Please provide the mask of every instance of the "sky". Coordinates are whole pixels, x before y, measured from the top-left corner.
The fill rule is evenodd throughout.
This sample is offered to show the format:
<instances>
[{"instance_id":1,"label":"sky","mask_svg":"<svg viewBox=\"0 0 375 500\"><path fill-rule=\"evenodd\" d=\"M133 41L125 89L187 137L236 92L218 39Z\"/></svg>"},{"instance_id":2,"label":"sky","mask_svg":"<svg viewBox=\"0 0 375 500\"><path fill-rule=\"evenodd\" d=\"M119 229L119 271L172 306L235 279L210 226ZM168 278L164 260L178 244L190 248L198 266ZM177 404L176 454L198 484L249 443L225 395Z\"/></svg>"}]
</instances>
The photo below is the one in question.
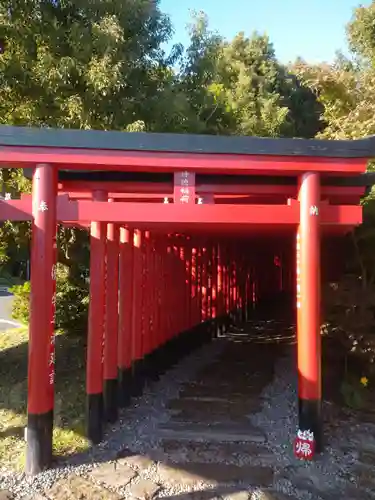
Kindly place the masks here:
<instances>
[{"instance_id":1,"label":"sky","mask_svg":"<svg viewBox=\"0 0 375 500\"><path fill-rule=\"evenodd\" d=\"M368 5L372 1L360 0L161 0L160 6L162 11L170 15L175 31L173 42L182 42L185 47L188 43L186 26L190 19L190 11L203 11L208 15L211 30L217 31L226 38L230 39L238 32L243 31L247 34L251 34L255 30L261 33L267 33L274 46L277 56L281 62L286 63L294 60L299 56L311 63L322 62L330 62L334 59L336 50L347 51L345 27L352 17L353 9L361 4Z\"/></svg>"}]
</instances>

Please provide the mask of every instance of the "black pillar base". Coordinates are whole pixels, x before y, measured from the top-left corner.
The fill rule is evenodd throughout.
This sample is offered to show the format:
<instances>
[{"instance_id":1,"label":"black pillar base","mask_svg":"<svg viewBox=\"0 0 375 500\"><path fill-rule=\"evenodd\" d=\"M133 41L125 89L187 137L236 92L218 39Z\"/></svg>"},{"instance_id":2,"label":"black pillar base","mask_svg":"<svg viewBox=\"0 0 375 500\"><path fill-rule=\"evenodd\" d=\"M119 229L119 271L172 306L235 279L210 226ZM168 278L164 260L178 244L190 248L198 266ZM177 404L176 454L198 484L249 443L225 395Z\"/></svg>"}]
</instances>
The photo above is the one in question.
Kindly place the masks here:
<instances>
[{"instance_id":1,"label":"black pillar base","mask_svg":"<svg viewBox=\"0 0 375 500\"><path fill-rule=\"evenodd\" d=\"M165 373L167 369L166 356L165 357L166 349L166 344L164 343L157 348L155 352L155 365L158 378L159 378Z\"/></svg>"},{"instance_id":2,"label":"black pillar base","mask_svg":"<svg viewBox=\"0 0 375 500\"><path fill-rule=\"evenodd\" d=\"M104 417L107 422L111 423L115 423L117 419L118 415L118 383L117 379L105 379L104 381L103 404L104 402Z\"/></svg>"},{"instance_id":3,"label":"black pillar base","mask_svg":"<svg viewBox=\"0 0 375 500\"><path fill-rule=\"evenodd\" d=\"M98 444L102 441L103 435L103 393L97 394L87 394L87 437L89 441L93 444Z\"/></svg>"},{"instance_id":4,"label":"black pillar base","mask_svg":"<svg viewBox=\"0 0 375 500\"><path fill-rule=\"evenodd\" d=\"M118 368L118 398L119 408L123 408L127 407L130 403L131 399L132 383L132 375L131 368L130 367L126 368Z\"/></svg>"},{"instance_id":5,"label":"black pillar base","mask_svg":"<svg viewBox=\"0 0 375 500\"><path fill-rule=\"evenodd\" d=\"M175 337L172 337L174 338L168 340L164 345L164 367L165 371L166 371L173 367L176 363L176 344Z\"/></svg>"},{"instance_id":6,"label":"black pillar base","mask_svg":"<svg viewBox=\"0 0 375 500\"><path fill-rule=\"evenodd\" d=\"M323 428L322 423L321 404L321 400L308 400L299 398L298 404L299 412L299 428L302 432L308 430L313 432L316 445L316 452L320 454L323 450Z\"/></svg>"},{"instance_id":7,"label":"black pillar base","mask_svg":"<svg viewBox=\"0 0 375 500\"><path fill-rule=\"evenodd\" d=\"M218 337L218 332L219 328L217 318L214 318L212 321L212 327L211 325L212 335L212 339L217 339Z\"/></svg>"},{"instance_id":8,"label":"black pillar base","mask_svg":"<svg viewBox=\"0 0 375 500\"><path fill-rule=\"evenodd\" d=\"M26 475L35 475L49 468L52 462L52 441L53 419L53 411L42 414L28 414L27 429L26 465Z\"/></svg>"},{"instance_id":9,"label":"black pillar base","mask_svg":"<svg viewBox=\"0 0 375 500\"><path fill-rule=\"evenodd\" d=\"M153 351L147 355L147 376L150 381L155 381L159 380L159 348L158 348Z\"/></svg>"},{"instance_id":10,"label":"black pillar base","mask_svg":"<svg viewBox=\"0 0 375 500\"><path fill-rule=\"evenodd\" d=\"M143 366L143 359L139 359L134 361L132 367L132 374L131 393L132 397L138 397L142 395L145 381L144 377Z\"/></svg>"}]
</instances>

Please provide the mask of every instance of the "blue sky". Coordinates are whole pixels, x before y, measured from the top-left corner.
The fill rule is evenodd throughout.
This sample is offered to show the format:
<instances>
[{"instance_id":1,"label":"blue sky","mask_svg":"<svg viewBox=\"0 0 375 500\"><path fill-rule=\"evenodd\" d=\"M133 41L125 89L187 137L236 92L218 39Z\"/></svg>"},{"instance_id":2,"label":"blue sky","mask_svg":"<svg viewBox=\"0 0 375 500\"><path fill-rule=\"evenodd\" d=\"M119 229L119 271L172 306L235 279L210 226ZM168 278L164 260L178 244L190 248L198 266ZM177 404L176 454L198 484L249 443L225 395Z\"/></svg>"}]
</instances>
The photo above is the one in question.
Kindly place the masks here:
<instances>
[{"instance_id":1,"label":"blue sky","mask_svg":"<svg viewBox=\"0 0 375 500\"><path fill-rule=\"evenodd\" d=\"M353 9L361 4L368 5L372 1L360 0L186 0L161 0L160 6L162 11L169 14L175 28L174 42L181 42L186 46L188 42L186 26L190 19L190 10L203 11L209 16L211 30L216 30L226 38L231 38L240 31L250 34L254 30L268 34L275 47L277 57L283 62L293 61L299 55L309 62L332 61L338 48L346 52L345 26L352 17Z\"/></svg>"}]
</instances>

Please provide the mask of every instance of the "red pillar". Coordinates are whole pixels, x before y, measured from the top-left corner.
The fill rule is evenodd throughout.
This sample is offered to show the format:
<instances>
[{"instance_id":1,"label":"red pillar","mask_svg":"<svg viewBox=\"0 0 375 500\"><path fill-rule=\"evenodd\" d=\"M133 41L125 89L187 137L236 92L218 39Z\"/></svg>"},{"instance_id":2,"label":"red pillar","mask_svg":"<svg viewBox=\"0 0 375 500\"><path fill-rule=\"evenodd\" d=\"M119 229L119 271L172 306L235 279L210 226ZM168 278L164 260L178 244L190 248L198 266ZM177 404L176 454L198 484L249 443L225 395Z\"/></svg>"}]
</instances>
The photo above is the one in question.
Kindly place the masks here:
<instances>
[{"instance_id":1,"label":"red pillar","mask_svg":"<svg viewBox=\"0 0 375 500\"><path fill-rule=\"evenodd\" d=\"M233 254L233 248L231 245L228 250L229 250L228 255L228 277L229 285L228 308L228 312L230 320L230 324L231 324L233 319L234 299L234 277Z\"/></svg>"},{"instance_id":2,"label":"red pillar","mask_svg":"<svg viewBox=\"0 0 375 500\"><path fill-rule=\"evenodd\" d=\"M210 322L212 324L213 314L213 249L210 243L207 246L207 256L206 254L207 262L207 315Z\"/></svg>"},{"instance_id":3,"label":"red pillar","mask_svg":"<svg viewBox=\"0 0 375 500\"><path fill-rule=\"evenodd\" d=\"M202 246L202 252L201 256L202 260L201 282L202 292L202 314L203 322L206 322L208 318L208 277L207 254L207 250L206 246Z\"/></svg>"},{"instance_id":4,"label":"red pillar","mask_svg":"<svg viewBox=\"0 0 375 500\"><path fill-rule=\"evenodd\" d=\"M168 237L168 242L166 260L166 281L167 285L166 290L166 302L165 304L167 316L167 341L170 341L174 333L174 313L173 308L175 295L174 292L174 273L173 250L173 245Z\"/></svg>"},{"instance_id":5,"label":"red pillar","mask_svg":"<svg viewBox=\"0 0 375 500\"><path fill-rule=\"evenodd\" d=\"M103 351L105 308L105 271L106 249L106 223L92 221L91 226L90 251L90 296L88 326L87 367L87 378L86 382L87 398L87 437L93 443L98 443L102 440L103 430ZM106 201L107 197L106 193L102 191L97 191L93 193L93 198L97 201Z\"/></svg>"},{"instance_id":6,"label":"red pillar","mask_svg":"<svg viewBox=\"0 0 375 500\"><path fill-rule=\"evenodd\" d=\"M309 430L314 433L317 451L321 449L322 426L321 411L321 352L320 319L320 226L319 220L320 200L320 182L319 175L315 173L306 173L301 177L299 194L300 204L300 224L299 228L300 240L300 294L298 330L297 334L298 346L299 401L299 427L302 431Z\"/></svg>"},{"instance_id":7,"label":"red pillar","mask_svg":"<svg viewBox=\"0 0 375 500\"><path fill-rule=\"evenodd\" d=\"M158 243L158 250L160 262L160 271L159 275L160 289L160 304L159 315L160 340L160 344L164 346L166 342L167 338L167 331L166 296L167 283L166 262L166 257L165 236L162 236Z\"/></svg>"},{"instance_id":8,"label":"red pillar","mask_svg":"<svg viewBox=\"0 0 375 500\"><path fill-rule=\"evenodd\" d=\"M218 321L218 245L213 245L211 249L211 256L212 260L211 267L211 279L212 283L211 290L211 313L213 321L213 326L212 324L213 332L213 336L216 338L218 335L219 324Z\"/></svg>"},{"instance_id":9,"label":"red pillar","mask_svg":"<svg viewBox=\"0 0 375 500\"><path fill-rule=\"evenodd\" d=\"M202 291L203 283L203 271L202 273L203 265L202 266L203 258L203 250L201 246L202 245L199 245L197 251L197 288L198 296L199 318L199 322L200 324L203 320L203 289Z\"/></svg>"},{"instance_id":10,"label":"red pillar","mask_svg":"<svg viewBox=\"0 0 375 500\"><path fill-rule=\"evenodd\" d=\"M143 300L142 295L142 280L143 274L142 263L142 234L140 230L134 230L133 279L132 334L132 346L133 350L132 355L132 394L135 396L139 396L142 392L144 384L142 368L142 333L143 321L142 317L143 309L142 304Z\"/></svg>"},{"instance_id":11,"label":"red pillar","mask_svg":"<svg viewBox=\"0 0 375 500\"><path fill-rule=\"evenodd\" d=\"M160 239L157 235L154 242L155 275L155 290L156 294L155 299L156 300L155 305L154 314L155 312L154 321L154 328L155 342L158 350L157 357L158 361L159 359L161 348L164 342L164 334L162 320L163 320L162 313L163 298L162 294L163 278L162 257L162 253Z\"/></svg>"},{"instance_id":12,"label":"red pillar","mask_svg":"<svg viewBox=\"0 0 375 500\"><path fill-rule=\"evenodd\" d=\"M192 321L192 313L191 315L192 307L192 250L190 240L187 240L185 246L185 307L185 329L189 330L193 326Z\"/></svg>"},{"instance_id":13,"label":"red pillar","mask_svg":"<svg viewBox=\"0 0 375 500\"><path fill-rule=\"evenodd\" d=\"M150 281L152 284L150 288L150 344L149 367L150 367L149 374L151 380L158 380L159 376L160 343L159 338L158 313L159 305L159 290L158 267L158 259L155 235L152 233L150 243Z\"/></svg>"},{"instance_id":14,"label":"red pillar","mask_svg":"<svg viewBox=\"0 0 375 500\"><path fill-rule=\"evenodd\" d=\"M194 326L199 323L199 315L198 292L198 267L197 263L198 259L198 251L196 247L192 247L192 255L191 278L191 298L192 296L191 303L191 326Z\"/></svg>"},{"instance_id":15,"label":"red pillar","mask_svg":"<svg viewBox=\"0 0 375 500\"><path fill-rule=\"evenodd\" d=\"M107 226L107 263L106 286L106 314L105 333L104 356L104 414L107 421L112 423L117 420L118 410L118 393L117 370L118 335L119 319L119 312L118 308L119 294L119 226L110 222Z\"/></svg>"},{"instance_id":16,"label":"red pillar","mask_svg":"<svg viewBox=\"0 0 375 500\"><path fill-rule=\"evenodd\" d=\"M231 305L230 301L231 299L231 275L230 256L228 246L226 248L226 312L228 317L227 319L229 324L229 317Z\"/></svg>"},{"instance_id":17,"label":"red pillar","mask_svg":"<svg viewBox=\"0 0 375 500\"><path fill-rule=\"evenodd\" d=\"M130 402L131 388L132 343L132 324L133 302L133 249L133 231L123 227L120 227L120 249L119 272L119 325L118 348L118 373L119 395L119 403L120 407L125 407Z\"/></svg>"},{"instance_id":18,"label":"red pillar","mask_svg":"<svg viewBox=\"0 0 375 500\"><path fill-rule=\"evenodd\" d=\"M221 335L223 330L224 305L223 284L223 268L222 251L222 247L220 243L217 247L217 292L216 290L217 297L216 302L218 322L218 335Z\"/></svg>"},{"instance_id":19,"label":"red pillar","mask_svg":"<svg viewBox=\"0 0 375 500\"><path fill-rule=\"evenodd\" d=\"M151 236L149 231L146 231L145 234L143 248L143 280L142 284L143 292L143 314L142 312L143 319L142 323L143 341L142 352L144 369L143 372L145 377L148 378L152 372L151 368L152 364L150 356L152 350L151 339L152 334L151 325L152 294L153 285L152 280L151 257Z\"/></svg>"},{"instance_id":20,"label":"red pillar","mask_svg":"<svg viewBox=\"0 0 375 500\"><path fill-rule=\"evenodd\" d=\"M52 459L52 445L54 390L54 351L53 347L54 337L54 308L56 240L56 211L57 173L52 165L41 164L36 166L33 176L32 211L33 215L32 234L31 268L32 272L31 281L28 374L28 406L26 468L26 473L32 475L36 474L49 467Z\"/></svg>"}]
</instances>

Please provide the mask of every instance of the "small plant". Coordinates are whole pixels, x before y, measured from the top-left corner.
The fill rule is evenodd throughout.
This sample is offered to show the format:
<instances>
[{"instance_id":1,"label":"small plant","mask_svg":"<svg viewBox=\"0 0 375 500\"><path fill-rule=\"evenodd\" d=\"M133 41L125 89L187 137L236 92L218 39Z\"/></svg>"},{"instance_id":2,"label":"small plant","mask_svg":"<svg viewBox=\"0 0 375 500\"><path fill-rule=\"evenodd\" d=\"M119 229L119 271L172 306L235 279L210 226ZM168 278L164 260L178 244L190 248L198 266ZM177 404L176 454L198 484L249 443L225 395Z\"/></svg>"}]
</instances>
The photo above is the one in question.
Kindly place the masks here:
<instances>
[{"instance_id":1,"label":"small plant","mask_svg":"<svg viewBox=\"0 0 375 500\"><path fill-rule=\"evenodd\" d=\"M340 391L344 399L345 404L349 407L356 410L364 409L366 405L367 401L367 389L369 381L367 377L363 376L360 379L348 377L342 382L341 386Z\"/></svg>"}]
</instances>

